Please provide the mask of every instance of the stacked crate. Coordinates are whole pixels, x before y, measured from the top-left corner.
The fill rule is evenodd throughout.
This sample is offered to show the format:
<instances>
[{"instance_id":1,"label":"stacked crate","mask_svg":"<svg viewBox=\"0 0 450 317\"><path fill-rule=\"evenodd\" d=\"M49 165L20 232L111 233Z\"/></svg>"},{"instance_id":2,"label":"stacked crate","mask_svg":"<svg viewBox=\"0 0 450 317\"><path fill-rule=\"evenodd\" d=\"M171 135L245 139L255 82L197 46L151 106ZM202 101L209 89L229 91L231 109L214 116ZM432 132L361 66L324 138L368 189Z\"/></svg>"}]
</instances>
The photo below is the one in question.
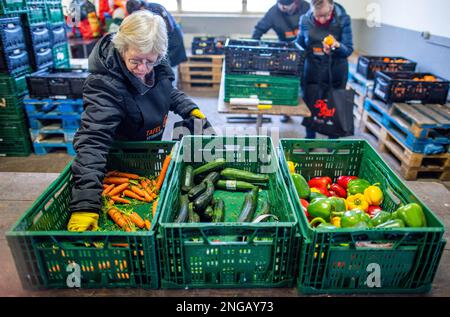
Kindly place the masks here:
<instances>
[{"instance_id":1,"label":"stacked crate","mask_svg":"<svg viewBox=\"0 0 450 317\"><path fill-rule=\"evenodd\" d=\"M263 103L277 105L286 105L297 106L300 86L300 78L303 66L303 55L301 50L296 44L283 42L262 41L254 40L234 40L228 39L225 46L225 102L230 102L230 98L257 98Z\"/></svg>"},{"instance_id":2,"label":"stacked crate","mask_svg":"<svg viewBox=\"0 0 450 317\"><path fill-rule=\"evenodd\" d=\"M0 9L2 14L0 18L0 123L0 156L28 156L31 152L30 142L23 110L23 97L27 90L25 76L30 70L29 56L26 49L26 42L22 23L18 15L24 11L23 3L17 1L12 3L2 0Z\"/></svg>"},{"instance_id":3,"label":"stacked crate","mask_svg":"<svg viewBox=\"0 0 450 317\"><path fill-rule=\"evenodd\" d=\"M87 70L77 69L53 69L50 71L42 71L31 74L27 78L29 94L24 100L25 108L27 114L31 137L36 155L44 155L57 150L62 150L70 155L75 155L73 144L73 138L80 124L83 107L82 95L84 82L88 75Z\"/></svg>"},{"instance_id":4,"label":"stacked crate","mask_svg":"<svg viewBox=\"0 0 450 317\"><path fill-rule=\"evenodd\" d=\"M199 37L194 37L192 43L191 47L192 55L224 55L224 48L226 41L226 37L222 36L218 37L198 36Z\"/></svg>"},{"instance_id":5,"label":"stacked crate","mask_svg":"<svg viewBox=\"0 0 450 317\"><path fill-rule=\"evenodd\" d=\"M70 68L70 62L69 64L70 57L68 41L65 29L65 18L62 9L61 0L45 0L46 13L47 21L47 25L50 35L53 58L54 68Z\"/></svg>"}]
</instances>

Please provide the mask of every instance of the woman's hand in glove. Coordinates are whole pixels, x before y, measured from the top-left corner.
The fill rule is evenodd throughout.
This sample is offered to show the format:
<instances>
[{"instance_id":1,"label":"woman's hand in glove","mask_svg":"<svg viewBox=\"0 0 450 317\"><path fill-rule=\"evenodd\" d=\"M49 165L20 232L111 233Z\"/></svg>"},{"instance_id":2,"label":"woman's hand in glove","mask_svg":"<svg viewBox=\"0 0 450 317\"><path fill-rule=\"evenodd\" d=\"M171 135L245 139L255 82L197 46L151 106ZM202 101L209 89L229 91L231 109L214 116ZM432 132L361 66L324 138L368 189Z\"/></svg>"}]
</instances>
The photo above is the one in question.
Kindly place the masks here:
<instances>
[{"instance_id":1,"label":"woman's hand in glove","mask_svg":"<svg viewBox=\"0 0 450 317\"><path fill-rule=\"evenodd\" d=\"M199 109L195 109L191 111L190 115L200 119L206 119L206 117Z\"/></svg>"},{"instance_id":2,"label":"woman's hand in glove","mask_svg":"<svg viewBox=\"0 0 450 317\"><path fill-rule=\"evenodd\" d=\"M79 232L88 231L94 231L98 229L98 222L99 216L97 213L91 212L73 212L70 219L67 227L69 231L75 231Z\"/></svg>"}]
</instances>

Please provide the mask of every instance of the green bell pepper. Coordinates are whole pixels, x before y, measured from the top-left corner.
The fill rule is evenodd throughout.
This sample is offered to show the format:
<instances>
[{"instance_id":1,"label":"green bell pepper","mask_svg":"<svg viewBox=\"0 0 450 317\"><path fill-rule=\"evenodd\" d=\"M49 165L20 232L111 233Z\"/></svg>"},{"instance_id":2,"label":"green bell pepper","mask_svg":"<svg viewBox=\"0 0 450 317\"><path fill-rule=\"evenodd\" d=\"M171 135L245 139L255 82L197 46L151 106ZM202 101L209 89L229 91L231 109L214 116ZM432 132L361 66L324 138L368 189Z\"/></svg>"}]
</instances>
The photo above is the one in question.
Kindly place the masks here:
<instances>
[{"instance_id":1,"label":"green bell pepper","mask_svg":"<svg viewBox=\"0 0 450 317\"><path fill-rule=\"evenodd\" d=\"M347 188L348 196L354 195L359 193L363 194L365 189L371 185L367 180L363 179L354 179L349 182Z\"/></svg>"},{"instance_id":2,"label":"green bell pepper","mask_svg":"<svg viewBox=\"0 0 450 317\"><path fill-rule=\"evenodd\" d=\"M314 199L308 206L307 210L310 216L310 217L314 218L319 217L324 219L329 222L332 206L331 202L326 199Z\"/></svg>"},{"instance_id":3,"label":"green bell pepper","mask_svg":"<svg viewBox=\"0 0 450 317\"><path fill-rule=\"evenodd\" d=\"M386 228L384 229L391 228L401 228L405 227L405 224L403 220L399 219L393 219L386 222L380 224L375 227L378 228Z\"/></svg>"},{"instance_id":4,"label":"green bell pepper","mask_svg":"<svg viewBox=\"0 0 450 317\"><path fill-rule=\"evenodd\" d=\"M390 213L386 211L381 211L375 215L371 220L371 222L373 225L375 227L390 220L391 220L392 216L391 213Z\"/></svg>"},{"instance_id":5,"label":"green bell pepper","mask_svg":"<svg viewBox=\"0 0 450 317\"><path fill-rule=\"evenodd\" d=\"M407 227L426 227L427 223L424 212L423 211L421 206L416 203L410 203L396 210L396 217L399 219L403 220Z\"/></svg>"},{"instance_id":6,"label":"green bell pepper","mask_svg":"<svg viewBox=\"0 0 450 317\"><path fill-rule=\"evenodd\" d=\"M327 229L332 230L337 229L337 227L327 222L326 221L326 220L320 217L317 217L310 221L311 228L312 227L314 227L317 223L321 223L315 228L323 229Z\"/></svg>"},{"instance_id":7,"label":"green bell pepper","mask_svg":"<svg viewBox=\"0 0 450 317\"><path fill-rule=\"evenodd\" d=\"M316 192L311 192L310 195L310 201L312 202L314 199L319 198L327 198L327 196L323 194Z\"/></svg>"},{"instance_id":8,"label":"green bell pepper","mask_svg":"<svg viewBox=\"0 0 450 317\"><path fill-rule=\"evenodd\" d=\"M346 211L346 208L345 199L337 197L331 197L327 200L330 201L332 206L332 211L335 212L339 212Z\"/></svg>"},{"instance_id":9,"label":"green bell pepper","mask_svg":"<svg viewBox=\"0 0 450 317\"><path fill-rule=\"evenodd\" d=\"M308 187L308 183L303 176L299 174L293 173L291 176L299 198L304 199L308 199L310 195L311 191L309 185Z\"/></svg>"},{"instance_id":10,"label":"green bell pepper","mask_svg":"<svg viewBox=\"0 0 450 317\"><path fill-rule=\"evenodd\" d=\"M341 218L341 227L344 228L349 228L357 226L359 227L361 222L362 222L366 223L367 227L372 227L371 220L369 216L363 211L358 209L354 209L344 212L344 213Z\"/></svg>"}]
</instances>

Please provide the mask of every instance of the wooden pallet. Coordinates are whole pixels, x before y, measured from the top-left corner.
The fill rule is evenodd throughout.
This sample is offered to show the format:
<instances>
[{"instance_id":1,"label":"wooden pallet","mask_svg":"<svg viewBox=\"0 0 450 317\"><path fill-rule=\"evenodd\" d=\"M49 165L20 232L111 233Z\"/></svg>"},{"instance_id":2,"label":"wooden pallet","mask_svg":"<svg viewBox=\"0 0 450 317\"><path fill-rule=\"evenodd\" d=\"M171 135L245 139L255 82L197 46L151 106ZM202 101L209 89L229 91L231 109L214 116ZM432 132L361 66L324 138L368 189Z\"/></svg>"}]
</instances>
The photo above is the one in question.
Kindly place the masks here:
<instances>
[{"instance_id":1,"label":"wooden pallet","mask_svg":"<svg viewBox=\"0 0 450 317\"><path fill-rule=\"evenodd\" d=\"M186 71L180 70L179 76L179 80L182 82L193 83L219 83L220 85L221 77L221 69L219 72L201 71Z\"/></svg>"},{"instance_id":2,"label":"wooden pallet","mask_svg":"<svg viewBox=\"0 0 450 317\"><path fill-rule=\"evenodd\" d=\"M191 91L211 92L218 92L220 88L220 83L207 83L187 82L179 82L179 89L184 91L188 91L193 92Z\"/></svg>"},{"instance_id":3,"label":"wooden pallet","mask_svg":"<svg viewBox=\"0 0 450 317\"><path fill-rule=\"evenodd\" d=\"M427 177L426 176L440 179L442 181L450 180L450 153L446 153L433 155L427 155L410 151L407 147L390 132L382 126L380 130L378 148L380 152L393 158L398 165L395 167L406 180L414 180L420 177Z\"/></svg>"},{"instance_id":4,"label":"wooden pallet","mask_svg":"<svg viewBox=\"0 0 450 317\"><path fill-rule=\"evenodd\" d=\"M420 104L416 104L394 103L389 112L390 116L402 125L406 127L416 138L426 138L433 137L433 133L437 130L443 131L450 130L450 105L428 104L424 105Z\"/></svg>"},{"instance_id":5,"label":"wooden pallet","mask_svg":"<svg viewBox=\"0 0 450 317\"><path fill-rule=\"evenodd\" d=\"M222 66L224 58L224 55L192 55L187 57L188 60L184 63L180 65L195 65L199 67L208 67L212 65L215 66Z\"/></svg>"},{"instance_id":6,"label":"wooden pallet","mask_svg":"<svg viewBox=\"0 0 450 317\"><path fill-rule=\"evenodd\" d=\"M376 118L372 116L370 112L365 112L362 114L362 118L360 126L362 134L363 133L368 134L375 138L377 142L379 141L381 133L382 125Z\"/></svg>"}]
</instances>

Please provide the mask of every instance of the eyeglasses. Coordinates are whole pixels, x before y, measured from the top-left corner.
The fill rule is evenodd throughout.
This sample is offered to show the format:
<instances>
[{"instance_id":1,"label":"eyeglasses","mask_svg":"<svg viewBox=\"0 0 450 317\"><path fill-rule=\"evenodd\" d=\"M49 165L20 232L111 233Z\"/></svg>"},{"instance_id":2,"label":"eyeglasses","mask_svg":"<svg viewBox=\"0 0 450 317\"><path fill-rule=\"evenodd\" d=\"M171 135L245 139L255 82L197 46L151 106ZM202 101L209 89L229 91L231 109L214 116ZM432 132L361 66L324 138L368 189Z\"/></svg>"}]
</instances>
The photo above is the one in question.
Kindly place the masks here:
<instances>
[{"instance_id":1,"label":"eyeglasses","mask_svg":"<svg viewBox=\"0 0 450 317\"><path fill-rule=\"evenodd\" d=\"M152 62L148 60L142 60L132 59L128 59L128 61L131 65L133 69L139 68L137 67L142 64L146 66L147 70L148 70L161 64L161 58L158 58L156 61Z\"/></svg>"}]
</instances>

